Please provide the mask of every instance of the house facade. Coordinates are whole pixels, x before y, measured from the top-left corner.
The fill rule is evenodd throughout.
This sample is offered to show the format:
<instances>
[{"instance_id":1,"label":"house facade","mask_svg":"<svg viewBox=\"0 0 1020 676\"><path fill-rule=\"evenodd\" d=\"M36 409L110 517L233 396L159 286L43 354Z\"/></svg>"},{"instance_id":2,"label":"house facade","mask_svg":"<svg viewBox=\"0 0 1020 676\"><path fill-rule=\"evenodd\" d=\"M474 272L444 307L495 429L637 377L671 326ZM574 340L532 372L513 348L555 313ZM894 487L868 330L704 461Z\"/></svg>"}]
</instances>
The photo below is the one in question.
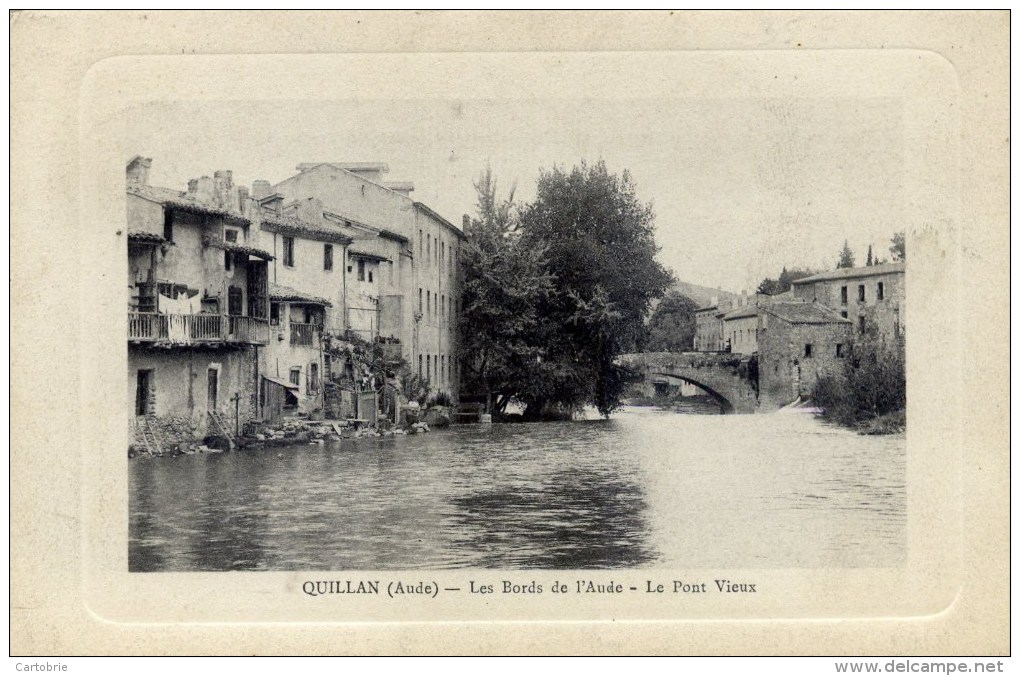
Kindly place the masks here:
<instances>
[{"instance_id":1,"label":"house facade","mask_svg":"<svg viewBox=\"0 0 1020 676\"><path fill-rule=\"evenodd\" d=\"M722 314L716 304L695 309L695 325L694 350L704 352L724 351L724 346Z\"/></svg>"},{"instance_id":2,"label":"house facade","mask_svg":"<svg viewBox=\"0 0 1020 676\"><path fill-rule=\"evenodd\" d=\"M147 179L152 160L135 156L128 164L126 200L128 263L128 383L131 406L129 425L133 443L145 443L147 439L184 440L222 432L224 427L237 428L258 414L258 350L269 343L269 297L268 264L274 257L258 246L258 233L251 219L252 206L235 191L229 170L191 181L186 193L150 186Z\"/></svg>"},{"instance_id":3,"label":"house facade","mask_svg":"<svg viewBox=\"0 0 1020 676\"><path fill-rule=\"evenodd\" d=\"M819 303L834 310L842 317L851 320L856 338L870 338L889 343L902 342L905 336L905 263L899 262L855 268L838 269L793 281L793 294L797 299Z\"/></svg>"},{"instance_id":4,"label":"house facade","mask_svg":"<svg viewBox=\"0 0 1020 676\"><path fill-rule=\"evenodd\" d=\"M822 375L834 373L843 368L843 361L849 354L848 346L854 329L851 320L818 302L789 300L763 304L759 309L759 335L758 342L759 364L758 376L760 405L766 408L778 408L800 398L808 398L816 382Z\"/></svg>"},{"instance_id":5,"label":"house facade","mask_svg":"<svg viewBox=\"0 0 1020 676\"><path fill-rule=\"evenodd\" d=\"M266 190L283 198L285 204L320 204L325 218L341 227L353 239L347 250L346 268L349 287L345 306L349 329L366 339L385 342L400 354L414 373L429 381L431 388L457 398L460 367L456 340L459 311L459 252L466 235L426 205L410 198L414 184L388 182L383 179L389 168L384 163L324 163L298 165L298 173Z\"/></svg>"},{"instance_id":6,"label":"house facade","mask_svg":"<svg viewBox=\"0 0 1020 676\"><path fill-rule=\"evenodd\" d=\"M724 345L728 347L729 351L737 354L752 355L758 351L758 307L754 304L748 304L736 308L724 313L721 318L723 329Z\"/></svg>"}]
</instances>

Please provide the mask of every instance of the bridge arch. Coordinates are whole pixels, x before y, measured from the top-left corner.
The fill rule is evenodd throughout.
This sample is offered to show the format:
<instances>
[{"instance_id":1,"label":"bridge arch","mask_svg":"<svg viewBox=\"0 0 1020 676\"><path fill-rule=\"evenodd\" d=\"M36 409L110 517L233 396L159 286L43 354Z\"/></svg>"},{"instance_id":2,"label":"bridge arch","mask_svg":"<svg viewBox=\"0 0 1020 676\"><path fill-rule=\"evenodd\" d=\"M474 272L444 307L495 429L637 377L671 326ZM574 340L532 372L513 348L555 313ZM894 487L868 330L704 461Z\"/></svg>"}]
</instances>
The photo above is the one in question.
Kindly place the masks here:
<instances>
[{"instance_id":1,"label":"bridge arch","mask_svg":"<svg viewBox=\"0 0 1020 676\"><path fill-rule=\"evenodd\" d=\"M694 379L689 376L661 371L652 371L648 374L653 377L657 376L673 378L687 382L701 389L711 396L720 406L722 413L726 414L734 412L735 408L733 404L723 395L710 386L704 383Z\"/></svg>"},{"instance_id":2,"label":"bridge arch","mask_svg":"<svg viewBox=\"0 0 1020 676\"><path fill-rule=\"evenodd\" d=\"M758 411L757 370L754 356L726 353L685 352L681 353L636 353L621 355L618 359L618 363L642 374L649 386L654 377L668 377L694 384L719 401L725 412L752 413Z\"/></svg>"}]
</instances>

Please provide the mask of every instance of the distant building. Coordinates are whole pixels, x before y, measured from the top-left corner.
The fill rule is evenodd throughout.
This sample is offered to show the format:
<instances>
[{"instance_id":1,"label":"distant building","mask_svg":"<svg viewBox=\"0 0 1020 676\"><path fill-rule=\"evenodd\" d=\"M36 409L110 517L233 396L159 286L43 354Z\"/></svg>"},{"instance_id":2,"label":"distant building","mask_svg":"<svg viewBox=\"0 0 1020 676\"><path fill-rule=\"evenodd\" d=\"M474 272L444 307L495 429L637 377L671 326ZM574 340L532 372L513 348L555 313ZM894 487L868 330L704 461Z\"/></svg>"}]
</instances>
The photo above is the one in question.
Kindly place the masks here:
<instances>
[{"instance_id":1,"label":"distant building","mask_svg":"<svg viewBox=\"0 0 1020 676\"><path fill-rule=\"evenodd\" d=\"M694 351L711 352L724 350L722 314L719 310L717 304L695 309L695 322Z\"/></svg>"},{"instance_id":2,"label":"distant building","mask_svg":"<svg viewBox=\"0 0 1020 676\"><path fill-rule=\"evenodd\" d=\"M737 354L752 355L758 351L758 320L759 310L756 304L750 303L723 313L721 320L723 325L723 336L729 351Z\"/></svg>"},{"instance_id":3,"label":"distant building","mask_svg":"<svg viewBox=\"0 0 1020 676\"><path fill-rule=\"evenodd\" d=\"M763 407L775 408L785 405L801 397L807 397L820 376L840 370L848 352L848 344L853 331L852 322L835 311L816 302L794 301L775 301L759 307L758 367L759 401Z\"/></svg>"},{"instance_id":4,"label":"distant building","mask_svg":"<svg viewBox=\"0 0 1020 676\"><path fill-rule=\"evenodd\" d=\"M793 281L793 294L797 299L819 303L833 309L842 317L853 323L855 337L877 338L885 342L903 341L905 331L905 263L899 262L863 267L838 269Z\"/></svg>"}]
</instances>

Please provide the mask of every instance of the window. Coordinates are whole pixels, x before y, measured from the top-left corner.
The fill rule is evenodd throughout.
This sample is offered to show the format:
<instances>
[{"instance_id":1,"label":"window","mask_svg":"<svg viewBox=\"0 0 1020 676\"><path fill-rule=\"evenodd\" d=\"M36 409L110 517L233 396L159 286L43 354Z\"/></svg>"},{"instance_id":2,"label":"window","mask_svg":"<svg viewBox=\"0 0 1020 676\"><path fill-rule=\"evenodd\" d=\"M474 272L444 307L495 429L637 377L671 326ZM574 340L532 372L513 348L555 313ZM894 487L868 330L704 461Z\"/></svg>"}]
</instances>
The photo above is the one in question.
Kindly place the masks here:
<instances>
[{"instance_id":1,"label":"window","mask_svg":"<svg viewBox=\"0 0 1020 676\"><path fill-rule=\"evenodd\" d=\"M238 230L229 228L224 230L224 240L227 242L234 243L238 243Z\"/></svg>"},{"instance_id":2,"label":"window","mask_svg":"<svg viewBox=\"0 0 1020 676\"><path fill-rule=\"evenodd\" d=\"M836 358L837 357L843 357L844 355L843 344L839 343L837 343L835 347Z\"/></svg>"},{"instance_id":3,"label":"window","mask_svg":"<svg viewBox=\"0 0 1020 676\"><path fill-rule=\"evenodd\" d=\"M365 281L365 262L363 259L359 259L357 263L358 272L357 273L357 280L362 282Z\"/></svg>"},{"instance_id":4,"label":"window","mask_svg":"<svg viewBox=\"0 0 1020 676\"><path fill-rule=\"evenodd\" d=\"M348 273L352 273L353 271L353 265L348 265L347 267L347 271Z\"/></svg>"},{"instance_id":5,"label":"window","mask_svg":"<svg viewBox=\"0 0 1020 676\"><path fill-rule=\"evenodd\" d=\"M840 291L841 297L841 304L847 304L848 300L848 290L847 286L843 286Z\"/></svg>"},{"instance_id":6,"label":"window","mask_svg":"<svg viewBox=\"0 0 1020 676\"><path fill-rule=\"evenodd\" d=\"M280 315L280 303L271 303L270 308L270 325L279 325Z\"/></svg>"},{"instance_id":7,"label":"window","mask_svg":"<svg viewBox=\"0 0 1020 676\"><path fill-rule=\"evenodd\" d=\"M438 359L438 355L434 355L433 358L433 371L436 375L437 379L439 376Z\"/></svg>"},{"instance_id":8,"label":"window","mask_svg":"<svg viewBox=\"0 0 1020 676\"><path fill-rule=\"evenodd\" d=\"M865 318L863 315L858 317L858 326L859 332L863 333L865 330Z\"/></svg>"},{"instance_id":9,"label":"window","mask_svg":"<svg viewBox=\"0 0 1020 676\"><path fill-rule=\"evenodd\" d=\"M333 270L333 248L332 244L324 244L324 258L323 260L324 270L329 271Z\"/></svg>"},{"instance_id":10,"label":"window","mask_svg":"<svg viewBox=\"0 0 1020 676\"><path fill-rule=\"evenodd\" d=\"M441 382L445 382L446 374L446 359L445 355L441 355L440 360L440 372Z\"/></svg>"},{"instance_id":11,"label":"window","mask_svg":"<svg viewBox=\"0 0 1020 676\"><path fill-rule=\"evenodd\" d=\"M228 314L232 316L240 316L242 313L242 303L243 293L241 288L237 286L231 286L228 290Z\"/></svg>"},{"instance_id":12,"label":"window","mask_svg":"<svg viewBox=\"0 0 1020 676\"><path fill-rule=\"evenodd\" d=\"M295 263L294 260L294 238L289 236L283 236L283 264L288 267L294 267Z\"/></svg>"},{"instance_id":13,"label":"window","mask_svg":"<svg viewBox=\"0 0 1020 676\"><path fill-rule=\"evenodd\" d=\"M432 355L426 354L425 358L426 370L426 379L431 381L431 365L432 361L430 356Z\"/></svg>"},{"instance_id":14,"label":"window","mask_svg":"<svg viewBox=\"0 0 1020 676\"><path fill-rule=\"evenodd\" d=\"M319 379L318 364L313 362L309 364L308 393L317 393L319 390Z\"/></svg>"},{"instance_id":15,"label":"window","mask_svg":"<svg viewBox=\"0 0 1020 676\"><path fill-rule=\"evenodd\" d=\"M865 300L865 285L861 284L858 287L857 301L863 303Z\"/></svg>"},{"instance_id":16,"label":"window","mask_svg":"<svg viewBox=\"0 0 1020 676\"><path fill-rule=\"evenodd\" d=\"M164 211L163 237L168 241L173 242L173 213L171 209L165 208Z\"/></svg>"},{"instance_id":17,"label":"window","mask_svg":"<svg viewBox=\"0 0 1020 676\"><path fill-rule=\"evenodd\" d=\"M224 251L224 268L227 272L232 270L232 251Z\"/></svg>"},{"instance_id":18,"label":"window","mask_svg":"<svg viewBox=\"0 0 1020 676\"><path fill-rule=\"evenodd\" d=\"M812 344L809 343L804 345L804 357L811 357L812 355Z\"/></svg>"},{"instance_id":19,"label":"window","mask_svg":"<svg viewBox=\"0 0 1020 676\"><path fill-rule=\"evenodd\" d=\"M418 360L418 375L419 379L422 375L423 367L423 356L419 353Z\"/></svg>"},{"instance_id":20,"label":"window","mask_svg":"<svg viewBox=\"0 0 1020 676\"><path fill-rule=\"evenodd\" d=\"M419 228L419 235L418 248L419 254L424 253L424 239L423 230Z\"/></svg>"},{"instance_id":21,"label":"window","mask_svg":"<svg viewBox=\"0 0 1020 676\"><path fill-rule=\"evenodd\" d=\"M884 300L884 282L878 282L877 287L877 293L876 297L878 301Z\"/></svg>"},{"instance_id":22,"label":"window","mask_svg":"<svg viewBox=\"0 0 1020 676\"><path fill-rule=\"evenodd\" d=\"M848 312L844 310L840 313L842 318L847 318L848 316Z\"/></svg>"},{"instance_id":23,"label":"window","mask_svg":"<svg viewBox=\"0 0 1020 676\"><path fill-rule=\"evenodd\" d=\"M426 254L428 259L431 259L432 253L432 247L431 236L430 233L427 237L427 245Z\"/></svg>"},{"instance_id":24,"label":"window","mask_svg":"<svg viewBox=\"0 0 1020 676\"><path fill-rule=\"evenodd\" d=\"M370 283L373 283L374 279L373 275L373 271L369 270L371 271L368 271L368 280L366 280Z\"/></svg>"},{"instance_id":25,"label":"window","mask_svg":"<svg viewBox=\"0 0 1020 676\"><path fill-rule=\"evenodd\" d=\"M290 378L290 382L294 385L300 386L300 376L301 372L300 367L291 368L289 376Z\"/></svg>"},{"instance_id":26,"label":"window","mask_svg":"<svg viewBox=\"0 0 1020 676\"><path fill-rule=\"evenodd\" d=\"M423 289L419 287L418 302L418 314L421 315L423 311ZM419 367L419 376L421 371Z\"/></svg>"},{"instance_id":27,"label":"window","mask_svg":"<svg viewBox=\"0 0 1020 676\"><path fill-rule=\"evenodd\" d=\"M440 319L441 321L445 320L446 314L446 299L445 294L441 296L441 302Z\"/></svg>"},{"instance_id":28,"label":"window","mask_svg":"<svg viewBox=\"0 0 1020 676\"><path fill-rule=\"evenodd\" d=\"M431 306L431 292L426 290L426 315L430 317L432 313Z\"/></svg>"}]
</instances>

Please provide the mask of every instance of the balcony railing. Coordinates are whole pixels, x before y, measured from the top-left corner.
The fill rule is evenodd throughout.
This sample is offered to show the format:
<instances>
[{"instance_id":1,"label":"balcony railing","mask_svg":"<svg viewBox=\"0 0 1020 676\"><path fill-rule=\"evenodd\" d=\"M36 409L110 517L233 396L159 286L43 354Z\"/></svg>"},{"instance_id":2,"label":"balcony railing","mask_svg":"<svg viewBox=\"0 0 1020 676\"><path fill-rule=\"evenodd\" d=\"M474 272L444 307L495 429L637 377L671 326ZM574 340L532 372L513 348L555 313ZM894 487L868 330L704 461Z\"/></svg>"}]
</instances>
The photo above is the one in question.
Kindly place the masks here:
<instances>
[{"instance_id":1,"label":"balcony railing","mask_svg":"<svg viewBox=\"0 0 1020 676\"><path fill-rule=\"evenodd\" d=\"M257 344L264 345L268 343L269 329L267 320L250 317L209 314L182 315L176 314L141 313L128 313L128 340L134 342L145 342L182 345L216 343L245 344Z\"/></svg>"},{"instance_id":2,"label":"balcony railing","mask_svg":"<svg viewBox=\"0 0 1020 676\"><path fill-rule=\"evenodd\" d=\"M315 341L317 336L320 332L322 327L316 324L290 322L290 343L294 346L304 346L311 347L316 345Z\"/></svg>"}]
</instances>

